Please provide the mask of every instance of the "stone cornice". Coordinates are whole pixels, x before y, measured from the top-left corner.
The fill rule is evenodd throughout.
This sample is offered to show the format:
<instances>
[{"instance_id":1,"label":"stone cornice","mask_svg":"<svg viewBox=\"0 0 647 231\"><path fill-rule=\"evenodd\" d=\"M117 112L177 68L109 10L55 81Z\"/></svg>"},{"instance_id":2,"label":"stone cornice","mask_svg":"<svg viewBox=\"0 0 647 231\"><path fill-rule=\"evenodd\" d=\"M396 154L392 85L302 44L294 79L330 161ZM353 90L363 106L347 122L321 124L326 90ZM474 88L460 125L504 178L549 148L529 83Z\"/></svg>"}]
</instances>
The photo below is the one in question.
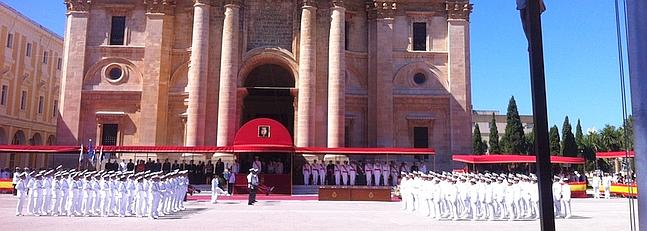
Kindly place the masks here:
<instances>
[{"instance_id":1,"label":"stone cornice","mask_svg":"<svg viewBox=\"0 0 647 231\"><path fill-rule=\"evenodd\" d=\"M176 5L175 0L144 0L144 3L146 6L147 13L165 14L170 15L174 13L174 10Z\"/></svg>"},{"instance_id":2,"label":"stone cornice","mask_svg":"<svg viewBox=\"0 0 647 231\"><path fill-rule=\"evenodd\" d=\"M317 7L317 5L316 0L300 0L301 6L304 7Z\"/></svg>"},{"instance_id":3,"label":"stone cornice","mask_svg":"<svg viewBox=\"0 0 647 231\"><path fill-rule=\"evenodd\" d=\"M344 5L344 0L330 0L331 7L342 7L343 9Z\"/></svg>"},{"instance_id":4,"label":"stone cornice","mask_svg":"<svg viewBox=\"0 0 647 231\"><path fill-rule=\"evenodd\" d=\"M368 17L371 19L377 19L392 18L394 17L397 10L397 0L373 0L367 2L367 9Z\"/></svg>"},{"instance_id":5,"label":"stone cornice","mask_svg":"<svg viewBox=\"0 0 647 231\"><path fill-rule=\"evenodd\" d=\"M223 2L225 6L228 5L232 5L241 6L243 4L243 0L224 0Z\"/></svg>"},{"instance_id":6,"label":"stone cornice","mask_svg":"<svg viewBox=\"0 0 647 231\"><path fill-rule=\"evenodd\" d=\"M198 4L207 5L213 5L213 1L211 0L192 0L194 5Z\"/></svg>"},{"instance_id":7,"label":"stone cornice","mask_svg":"<svg viewBox=\"0 0 647 231\"><path fill-rule=\"evenodd\" d=\"M446 8L448 19L463 19L467 21L469 21L469 17L471 12L473 8L473 4L469 4L469 0L446 0Z\"/></svg>"},{"instance_id":8,"label":"stone cornice","mask_svg":"<svg viewBox=\"0 0 647 231\"><path fill-rule=\"evenodd\" d=\"M91 0L65 0L64 4L65 3L67 8L67 12L85 12L89 11L91 4Z\"/></svg>"}]
</instances>

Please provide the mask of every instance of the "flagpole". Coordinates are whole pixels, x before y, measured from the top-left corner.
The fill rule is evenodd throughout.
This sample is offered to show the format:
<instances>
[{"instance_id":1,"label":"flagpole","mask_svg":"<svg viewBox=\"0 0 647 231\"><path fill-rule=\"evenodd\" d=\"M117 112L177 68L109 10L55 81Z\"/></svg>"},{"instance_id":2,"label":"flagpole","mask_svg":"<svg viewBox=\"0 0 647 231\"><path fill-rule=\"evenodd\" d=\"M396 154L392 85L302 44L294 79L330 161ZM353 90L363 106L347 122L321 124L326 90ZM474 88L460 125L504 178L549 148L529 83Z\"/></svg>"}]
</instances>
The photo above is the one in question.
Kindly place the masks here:
<instances>
[{"instance_id":1,"label":"flagpole","mask_svg":"<svg viewBox=\"0 0 647 231\"><path fill-rule=\"evenodd\" d=\"M555 231L555 223L553 205L552 182L552 174L550 157L546 92L544 65L543 48L541 21L542 4L542 0L529 0L527 7L527 14L523 15L527 21L527 32L529 53L531 86L533 107L533 119L536 130L535 141L535 150L537 169L539 191L540 217L540 225L542 231Z\"/></svg>"},{"instance_id":2,"label":"flagpole","mask_svg":"<svg viewBox=\"0 0 647 231\"><path fill-rule=\"evenodd\" d=\"M80 171L81 167L81 163L83 155L83 144L81 144L80 146L80 150L78 164L77 170L78 168Z\"/></svg>"}]
</instances>

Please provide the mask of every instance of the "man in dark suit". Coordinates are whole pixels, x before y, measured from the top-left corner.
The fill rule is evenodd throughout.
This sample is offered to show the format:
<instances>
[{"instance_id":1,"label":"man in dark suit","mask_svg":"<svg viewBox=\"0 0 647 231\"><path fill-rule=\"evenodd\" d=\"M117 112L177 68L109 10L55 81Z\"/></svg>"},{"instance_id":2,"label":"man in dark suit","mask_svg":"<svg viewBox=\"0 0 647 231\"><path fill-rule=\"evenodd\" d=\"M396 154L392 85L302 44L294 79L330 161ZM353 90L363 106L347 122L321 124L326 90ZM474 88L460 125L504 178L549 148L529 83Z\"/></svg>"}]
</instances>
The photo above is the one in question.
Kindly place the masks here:
<instances>
[{"instance_id":1,"label":"man in dark suit","mask_svg":"<svg viewBox=\"0 0 647 231\"><path fill-rule=\"evenodd\" d=\"M334 181L334 175L335 163L334 165L332 161L329 161L329 163L326 167L327 171L326 176L326 181L329 182L325 184L332 184Z\"/></svg>"},{"instance_id":2,"label":"man in dark suit","mask_svg":"<svg viewBox=\"0 0 647 231\"><path fill-rule=\"evenodd\" d=\"M167 173L171 171L171 164L168 159L165 159L165 161L163 165L162 164L162 169L164 173Z\"/></svg>"},{"instance_id":3,"label":"man in dark suit","mask_svg":"<svg viewBox=\"0 0 647 231\"><path fill-rule=\"evenodd\" d=\"M135 166L132 159L129 159L129 163L127 165L127 171L133 171Z\"/></svg>"},{"instance_id":4,"label":"man in dark suit","mask_svg":"<svg viewBox=\"0 0 647 231\"><path fill-rule=\"evenodd\" d=\"M172 169L173 171L177 169L179 170L180 168L180 166L177 160L175 160L171 167L171 171Z\"/></svg>"},{"instance_id":5,"label":"man in dark suit","mask_svg":"<svg viewBox=\"0 0 647 231\"><path fill-rule=\"evenodd\" d=\"M222 159L218 159L215 165L215 174L220 177L223 177L224 167L224 163L220 160Z\"/></svg>"}]
</instances>

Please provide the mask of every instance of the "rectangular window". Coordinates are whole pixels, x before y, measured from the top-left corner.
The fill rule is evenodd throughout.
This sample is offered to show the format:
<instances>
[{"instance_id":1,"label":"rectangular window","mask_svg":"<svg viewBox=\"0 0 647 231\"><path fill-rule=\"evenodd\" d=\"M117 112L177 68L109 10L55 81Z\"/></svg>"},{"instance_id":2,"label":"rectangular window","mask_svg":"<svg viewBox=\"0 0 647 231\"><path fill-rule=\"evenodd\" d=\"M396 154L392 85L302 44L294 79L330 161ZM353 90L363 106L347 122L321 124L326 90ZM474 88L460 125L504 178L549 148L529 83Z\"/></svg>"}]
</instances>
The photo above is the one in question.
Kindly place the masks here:
<instances>
[{"instance_id":1,"label":"rectangular window","mask_svg":"<svg viewBox=\"0 0 647 231\"><path fill-rule=\"evenodd\" d=\"M8 48L12 48L13 46L13 34L9 33L7 37L6 43L6 47Z\"/></svg>"},{"instance_id":2,"label":"rectangular window","mask_svg":"<svg viewBox=\"0 0 647 231\"><path fill-rule=\"evenodd\" d=\"M8 90L8 86L6 85L2 85L0 99L0 105L6 105Z\"/></svg>"},{"instance_id":3,"label":"rectangular window","mask_svg":"<svg viewBox=\"0 0 647 231\"><path fill-rule=\"evenodd\" d=\"M112 16L112 20L110 38L110 45L124 45L125 29L126 17L124 16Z\"/></svg>"},{"instance_id":4,"label":"rectangular window","mask_svg":"<svg viewBox=\"0 0 647 231\"><path fill-rule=\"evenodd\" d=\"M26 52L26 56L29 57L31 56L32 45L31 43L27 43Z\"/></svg>"},{"instance_id":5,"label":"rectangular window","mask_svg":"<svg viewBox=\"0 0 647 231\"><path fill-rule=\"evenodd\" d=\"M62 58L58 58L57 61L57 70L61 70L62 66Z\"/></svg>"},{"instance_id":6,"label":"rectangular window","mask_svg":"<svg viewBox=\"0 0 647 231\"><path fill-rule=\"evenodd\" d=\"M345 22L345 32L344 30L345 38L345 50L348 50L349 48L349 38L350 24L349 22Z\"/></svg>"},{"instance_id":7,"label":"rectangular window","mask_svg":"<svg viewBox=\"0 0 647 231\"><path fill-rule=\"evenodd\" d=\"M42 114L44 109L44 96L39 96L38 107L38 114Z\"/></svg>"},{"instance_id":8,"label":"rectangular window","mask_svg":"<svg viewBox=\"0 0 647 231\"><path fill-rule=\"evenodd\" d=\"M48 53L49 55L48 51L44 51L43 56L43 63L46 64L48 63Z\"/></svg>"},{"instance_id":9,"label":"rectangular window","mask_svg":"<svg viewBox=\"0 0 647 231\"><path fill-rule=\"evenodd\" d=\"M53 105L53 112L52 117L56 117L57 116L58 108L58 100L54 100Z\"/></svg>"},{"instance_id":10,"label":"rectangular window","mask_svg":"<svg viewBox=\"0 0 647 231\"><path fill-rule=\"evenodd\" d=\"M119 124L103 124L102 126L102 130L101 145L113 145L111 146L117 145L118 125Z\"/></svg>"},{"instance_id":11,"label":"rectangular window","mask_svg":"<svg viewBox=\"0 0 647 231\"><path fill-rule=\"evenodd\" d=\"M27 91L22 91L21 93L20 106L20 110L25 110L26 108L27 95Z\"/></svg>"},{"instance_id":12,"label":"rectangular window","mask_svg":"<svg viewBox=\"0 0 647 231\"><path fill-rule=\"evenodd\" d=\"M423 22L415 22L417 23L413 23L413 50L416 51L426 51L427 30L427 24Z\"/></svg>"},{"instance_id":13,"label":"rectangular window","mask_svg":"<svg viewBox=\"0 0 647 231\"><path fill-rule=\"evenodd\" d=\"M428 127L414 127L414 148L427 148L429 147L428 138Z\"/></svg>"}]
</instances>

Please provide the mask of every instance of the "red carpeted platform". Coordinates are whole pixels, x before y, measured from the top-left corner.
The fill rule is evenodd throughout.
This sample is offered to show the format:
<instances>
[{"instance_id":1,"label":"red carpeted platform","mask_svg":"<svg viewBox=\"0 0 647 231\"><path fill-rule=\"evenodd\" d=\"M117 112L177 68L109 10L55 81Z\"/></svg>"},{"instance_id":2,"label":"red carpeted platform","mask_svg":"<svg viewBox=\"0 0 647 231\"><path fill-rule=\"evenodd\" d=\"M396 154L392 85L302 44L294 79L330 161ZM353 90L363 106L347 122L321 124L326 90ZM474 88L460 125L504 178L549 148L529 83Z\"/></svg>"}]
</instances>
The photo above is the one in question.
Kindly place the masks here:
<instances>
[{"instance_id":1,"label":"red carpeted platform","mask_svg":"<svg viewBox=\"0 0 647 231\"><path fill-rule=\"evenodd\" d=\"M269 195L269 196L257 194L257 200L261 201L264 200L283 200L306 201L316 201L320 198L316 195L307 195L303 196L299 195L283 195L279 194L273 195ZM232 196L219 196L217 200L248 200L248 194L237 194ZM194 195L192 196L188 196L187 200L192 201L208 201L211 199L211 195ZM401 200L396 197L392 197L391 201L396 202Z\"/></svg>"}]
</instances>

